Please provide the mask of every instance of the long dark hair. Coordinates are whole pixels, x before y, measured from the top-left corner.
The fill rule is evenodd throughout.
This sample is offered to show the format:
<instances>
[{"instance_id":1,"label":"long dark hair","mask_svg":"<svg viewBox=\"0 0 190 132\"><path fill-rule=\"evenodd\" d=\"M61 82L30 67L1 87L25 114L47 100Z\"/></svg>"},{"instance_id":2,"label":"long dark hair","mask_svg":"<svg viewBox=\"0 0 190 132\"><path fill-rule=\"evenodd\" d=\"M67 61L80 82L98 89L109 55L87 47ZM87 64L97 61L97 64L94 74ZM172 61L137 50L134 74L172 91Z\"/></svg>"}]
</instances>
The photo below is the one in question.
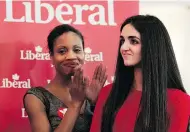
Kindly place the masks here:
<instances>
[{"instance_id":1,"label":"long dark hair","mask_svg":"<svg viewBox=\"0 0 190 132\"><path fill-rule=\"evenodd\" d=\"M140 104L140 108L136 122L135 127L135 132L167 132L168 128L169 121L169 117L167 113L167 92L167 88L174 88L186 92L184 88L182 83L180 74L176 60L171 41L167 30L162 22L157 18L153 16L147 15L136 15L138 16L133 16L125 20L121 26L120 33L125 25L130 24L140 33L141 37L142 48L141 52L141 64L143 84L142 89L142 95ZM134 79L134 67L129 67L125 66L121 55L119 51L121 46L121 41L118 50L118 55L115 74L115 79L112 86L112 89L109 96L103 109L101 132L112 132L112 128L116 114L119 109L124 102L128 95L131 89L132 84Z\"/></svg>"}]
</instances>

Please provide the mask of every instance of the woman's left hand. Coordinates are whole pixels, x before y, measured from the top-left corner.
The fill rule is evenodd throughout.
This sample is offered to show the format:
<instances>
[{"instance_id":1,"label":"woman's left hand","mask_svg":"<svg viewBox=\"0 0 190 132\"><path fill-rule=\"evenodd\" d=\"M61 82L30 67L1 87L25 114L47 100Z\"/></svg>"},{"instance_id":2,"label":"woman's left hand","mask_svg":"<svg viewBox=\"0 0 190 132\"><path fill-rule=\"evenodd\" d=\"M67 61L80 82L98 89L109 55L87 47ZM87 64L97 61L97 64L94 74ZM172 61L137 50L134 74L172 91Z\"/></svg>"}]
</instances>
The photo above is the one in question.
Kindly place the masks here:
<instances>
[{"instance_id":1,"label":"woman's left hand","mask_svg":"<svg viewBox=\"0 0 190 132\"><path fill-rule=\"evenodd\" d=\"M98 97L98 95L101 89L104 85L107 78L106 69L102 64L101 64L97 66L94 72L94 74L91 82L89 86L87 87L86 88L86 97L93 103L95 103Z\"/></svg>"}]
</instances>

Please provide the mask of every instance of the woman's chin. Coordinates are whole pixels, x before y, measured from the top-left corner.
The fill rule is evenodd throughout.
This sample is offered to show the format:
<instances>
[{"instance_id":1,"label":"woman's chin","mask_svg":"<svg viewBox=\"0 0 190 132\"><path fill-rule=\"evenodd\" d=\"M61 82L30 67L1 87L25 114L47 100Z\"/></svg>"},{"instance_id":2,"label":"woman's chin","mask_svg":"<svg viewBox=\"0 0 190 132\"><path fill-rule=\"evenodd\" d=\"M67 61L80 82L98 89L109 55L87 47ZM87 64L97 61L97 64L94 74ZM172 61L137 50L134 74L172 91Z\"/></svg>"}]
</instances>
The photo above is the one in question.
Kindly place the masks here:
<instances>
[{"instance_id":1,"label":"woman's chin","mask_svg":"<svg viewBox=\"0 0 190 132\"><path fill-rule=\"evenodd\" d=\"M124 62L124 65L127 66L134 66L128 62Z\"/></svg>"},{"instance_id":2,"label":"woman's chin","mask_svg":"<svg viewBox=\"0 0 190 132\"><path fill-rule=\"evenodd\" d=\"M140 63L136 63L127 61L128 62L124 62L124 65L128 67L131 67L135 66L135 67L140 65Z\"/></svg>"}]
</instances>

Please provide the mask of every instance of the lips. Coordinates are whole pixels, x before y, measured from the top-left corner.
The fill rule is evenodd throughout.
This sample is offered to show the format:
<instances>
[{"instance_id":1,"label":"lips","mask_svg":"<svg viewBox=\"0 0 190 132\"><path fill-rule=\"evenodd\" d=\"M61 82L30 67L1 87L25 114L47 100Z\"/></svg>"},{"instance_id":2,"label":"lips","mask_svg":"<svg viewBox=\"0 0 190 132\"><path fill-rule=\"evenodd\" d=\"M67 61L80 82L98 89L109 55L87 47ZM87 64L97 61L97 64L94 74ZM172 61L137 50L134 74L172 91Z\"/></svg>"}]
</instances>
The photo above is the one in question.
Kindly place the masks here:
<instances>
[{"instance_id":1,"label":"lips","mask_svg":"<svg viewBox=\"0 0 190 132\"><path fill-rule=\"evenodd\" d=\"M64 66L74 68L79 65L78 63L74 62L68 62L70 63L65 63L61 66Z\"/></svg>"},{"instance_id":2,"label":"lips","mask_svg":"<svg viewBox=\"0 0 190 132\"><path fill-rule=\"evenodd\" d=\"M128 55L132 55L131 51L122 50L121 53L123 56Z\"/></svg>"},{"instance_id":3,"label":"lips","mask_svg":"<svg viewBox=\"0 0 190 132\"><path fill-rule=\"evenodd\" d=\"M126 55L122 55L122 57L127 59L127 58L131 56L132 55L127 54Z\"/></svg>"}]
</instances>

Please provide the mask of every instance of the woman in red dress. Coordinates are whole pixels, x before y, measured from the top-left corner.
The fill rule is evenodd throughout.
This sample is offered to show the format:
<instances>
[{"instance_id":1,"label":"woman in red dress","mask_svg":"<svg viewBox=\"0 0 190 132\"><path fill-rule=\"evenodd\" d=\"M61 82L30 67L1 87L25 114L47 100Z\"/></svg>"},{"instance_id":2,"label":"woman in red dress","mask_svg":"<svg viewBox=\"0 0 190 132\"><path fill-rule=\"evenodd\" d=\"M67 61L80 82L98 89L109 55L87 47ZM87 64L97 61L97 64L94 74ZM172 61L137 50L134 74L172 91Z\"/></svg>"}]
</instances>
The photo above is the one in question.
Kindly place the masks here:
<instances>
[{"instance_id":1,"label":"woman in red dress","mask_svg":"<svg viewBox=\"0 0 190 132\"><path fill-rule=\"evenodd\" d=\"M190 113L190 97L186 92L183 85L170 38L166 28L162 22L156 17L148 15L137 15L129 18L124 21L120 29L120 40L114 83L101 89L94 113L93 119L90 132L185 132L189 132L188 124Z\"/></svg>"}]
</instances>

